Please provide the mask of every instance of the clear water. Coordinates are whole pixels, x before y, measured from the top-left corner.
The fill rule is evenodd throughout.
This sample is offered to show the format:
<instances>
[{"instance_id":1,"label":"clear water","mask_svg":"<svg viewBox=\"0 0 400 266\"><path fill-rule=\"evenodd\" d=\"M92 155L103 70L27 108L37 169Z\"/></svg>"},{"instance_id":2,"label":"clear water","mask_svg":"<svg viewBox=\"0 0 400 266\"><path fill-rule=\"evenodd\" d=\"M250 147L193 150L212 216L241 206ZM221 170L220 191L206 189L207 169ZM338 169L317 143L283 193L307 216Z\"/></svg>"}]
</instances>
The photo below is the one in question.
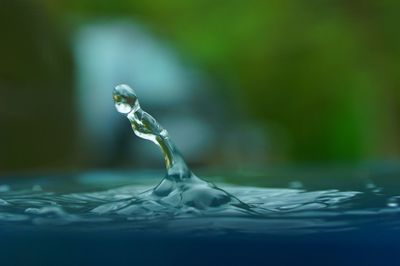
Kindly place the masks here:
<instances>
[{"instance_id":1,"label":"clear water","mask_svg":"<svg viewBox=\"0 0 400 266\"><path fill-rule=\"evenodd\" d=\"M117 110L128 118L136 135L153 142L159 146L165 159L166 173L156 171L96 172L26 176L3 176L0 180L0 265L197 265L400 265L400 258L397 254L400 247L400 162L361 165L348 168L338 167L324 168L288 167L263 170L202 172L201 179L191 171L165 129L160 126L154 118L141 109L134 91L126 85L119 85L113 95Z\"/></svg>"},{"instance_id":2,"label":"clear water","mask_svg":"<svg viewBox=\"0 0 400 266\"><path fill-rule=\"evenodd\" d=\"M161 173L157 172L135 172L131 173L107 172L84 173L61 177L54 176L12 179L9 183L5 180L0 186L0 225L2 230L11 229L33 229L81 231L124 230L131 232L139 232L193 235L215 235L244 234L257 236L261 234L288 235L302 235L338 232L358 231L372 224L375 230L382 229L397 232L400 228L400 209L395 178L381 174L382 187L358 177L349 176L349 172L343 171L343 177L338 181L342 189L328 189L324 182L333 177L321 175L319 181L312 178L302 178L294 180L289 176L283 177L280 184L262 184L270 187L236 185L240 180L248 178L250 183L256 180L268 180L269 172L264 172L264 179L261 174L247 173L236 175L227 173L225 177L209 177L219 181L218 186L223 187L232 198L237 198L246 203L244 207L236 202L223 204L215 207L197 208L179 199L167 197L155 198L149 196ZM302 188L290 188L294 182L298 185L302 183ZM199 195L194 193L193 198Z\"/></svg>"},{"instance_id":3,"label":"clear water","mask_svg":"<svg viewBox=\"0 0 400 266\"><path fill-rule=\"evenodd\" d=\"M236 210L244 212L252 211L251 207L233 195L198 177L190 170L181 154L171 139L167 131L149 114L141 108L138 98L132 88L125 84L121 84L116 87L113 92L113 97L117 111L126 116L130 122L134 133L139 137L153 142L160 148L164 157L167 174L156 187L140 194L136 193L136 198L131 201L132 205L129 210L124 212L134 212L146 205L145 209L149 211L156 209L160 212L165 208L167 213L171 213L171 207L178 209L178 212L190 210L210 210L214 208L224 206L223 209ZM93 211L102 212L107 212L106 207L99 208Z\"/></svg>"},{"instance_id":4,"label":"clear water","mask_svg":"<svg viewBox=\"0 0 400 266\"><path fill-rule=\"evenodd\" d=\"M167 173L164 177L158 172L138 172L126 173L108 172L84 173L60 177L13 178L0 184L0 228L35 229L84 231L93 230L121 230L128 232L168 233L189 235L227 235L231 234L262 235L267 234L290 235L303 235L357 231L372 225L376 231L380 228L395 232L400 229L400 192L397 188L400 169L392 166L374 168L368 167L346 170L312 172L311 178L304 170L280 171L274 173L272 169L256 173L246 172L241 174L225 173L218 179L218 186L196 176L189 168L165 129L161 127L151 115L143 111L133 90L126 85L118 85L114 91L113 96L117 110L128 118L136 135L153 142L159 146L165 159Z\"/></svg>"}]
</instances>

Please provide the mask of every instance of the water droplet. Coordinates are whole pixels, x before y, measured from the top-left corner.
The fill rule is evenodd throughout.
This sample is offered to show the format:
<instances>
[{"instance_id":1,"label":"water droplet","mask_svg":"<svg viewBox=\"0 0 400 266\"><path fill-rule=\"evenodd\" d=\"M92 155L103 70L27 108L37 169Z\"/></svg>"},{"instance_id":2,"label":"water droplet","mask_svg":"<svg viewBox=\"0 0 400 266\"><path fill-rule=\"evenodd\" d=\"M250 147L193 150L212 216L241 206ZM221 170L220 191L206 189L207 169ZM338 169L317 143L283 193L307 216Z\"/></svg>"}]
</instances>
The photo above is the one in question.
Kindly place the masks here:
<instances>
[{"instance_id":1,"label":"water droplet","mask_svg":"<svg viewBox=\"0 0 400 266\"><path fill-rule=\"evenodd\" d=\"M376 185L374 183L370 182L365 185L366 189L367 189L371 190L376 188Z\"/></svg>"},{"instance_id":2,"label":"water droplet","mask_svg":"<svg viewBox=\"0 0 400 266\"><path fill-rule=\"evenodd\" d=\"M10 187L11 186L5 185L0 185L0 192L7 192L11 190Z\"/></svg>"},{"instance_id":3,"label":"water droplet","mask_svg":"<svg viewBox=\"0 0 400 266\"><path fill-rule=\"evenodd\" d=\"M39 185L35 185L32 187L32 191L39 192L43 190L41 186Z\"/></svg>"},{"instance_id":4,"label":"water droplet","mask_svg":"<svg viewBox=\"0 0 400 266\"><path fill-rule=\"evenodd\" d=\"M296 189L300 189L304 188L304 186L302 182L298 181L291 181L288 186L289 188Z\"/></svg>"},{"instance_id":5,"label":"water droplet","mask_svg":"<svg viewBox=\"0 0 400 266\"><path fill-rule=\"evenodd\" d=\"M115 87L113 94L115 106L118 112L126 115L130 122L135 135L141 138L154 142L161 150L163 154L166 166L167 174L165 178L147 195L149 198L154 197L163 199L167 204L193 206L202 209L233 203L245 205L236 198L223 190L218 188L214 185L203 180L194 175L187 165L183 157L170 137L167 131L158 123L156 119L142 109L137 96L133 89L127 85L122 84Z\"/></svg>"},{"instance_id":6,"label":"water droplet","mask_svg":"<svg viewBox=\"0 0 400 266\"><path fill-rule=\"evenodd\" d=\"M382 192L382 188L378 186L377 186L372 182L368 182L365 186L366 189L372 191L374 193L378 193Z\"/></svg>"},{"instance_id":7,"label":"water droplet","mask_svg":"<svg viewBox=\"0 0 400 266\"><path fill-rule=\"evenodd\" d=\"M400 203L400 196L394 196L390 198L389 198L387 202L387 206L392 208L396 208L399 207Z\"/></svg>"},{"instance_id":8,"label":"water droplet","mask_svg":"<svg viewBox=\"0 0 400 266\"><path fill-rule=\"evenodd\" d=\"M113 93L113 97L117 111L123 114L128 114L137 109L140 108L138 100L136 95L134 91L128 85L122 84L117 86L116 86Z\"/></svg>"}]
</instances>

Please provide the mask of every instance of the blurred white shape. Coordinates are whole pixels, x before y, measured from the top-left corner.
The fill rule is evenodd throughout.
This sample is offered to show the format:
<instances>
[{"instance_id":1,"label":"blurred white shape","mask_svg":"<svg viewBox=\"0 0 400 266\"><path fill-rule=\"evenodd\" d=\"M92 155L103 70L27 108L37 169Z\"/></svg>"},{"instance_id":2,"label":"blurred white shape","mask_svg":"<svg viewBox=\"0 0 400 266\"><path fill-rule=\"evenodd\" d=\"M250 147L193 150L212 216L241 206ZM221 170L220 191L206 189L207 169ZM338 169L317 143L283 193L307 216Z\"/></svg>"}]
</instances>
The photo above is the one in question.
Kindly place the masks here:
<instances>
[{"instance_id":1,"label":"blurred white shape","mask_svg":"<svg viewBox=\"0 0 400 266\"><path fill-rule=\"evenodd\" d=\"M80 119L81 145L80 149L89 151L89 157L94 157L95 160L107 162L114 153L116 138L120 138L121 134L116 134L121 118L114 108L111 93L115 85L122 83L130 84L140 97L142 104L145 108L161 111L164 115L168 113L180 113L179 108L190 105L189 98L193 95L196 81L196 76L193 71L183 65L171 49L155 38L142 27L131 22L109 22L105 23L95 23L82 27L75 39L75 52L77 75L77 103L78 115ZM200 147L197 143L207 135L200 136L197 141L189 142L183 136L188 129L191 133L193 129L185 126L190 117L180 124L174 123L179 127L181 132L178 143L184 143L183 150L193 150L193 145ZM195 124L193 120L191 123L202 133L209 130L200 128L206 124ZM172 124L167 126L170 131L175 131Z\"/></svg>"},{"instance_id":2,"label":"blurred white shape","mask_svg":"<svg viewBox=\"0 0 400 266\"><path fill-rule=\"evenodd\" d=\"M387 201L387 206L390 207L395 208L399 207L400 201L400 196L394 196L390 198Z\"/></svg>"},{"instance_id":3,"label":"blurred white shape","mask_svg":"<svg viewBox=\"0 0 400 266\"><path fill-rule=\"evenodd\" d=\"M92 23L82 27L76 36L74 45L77 83L77 110L80 121L80 150L83 158L89 158L93 164L114 164L120 160L138 165L154 166L160 161L159 151L150 144L135 140L129 127L115 109L112 99L112 90L118 84L125 83L133 87L140 98L142 107L156 116L168 131L190 164L194 163L221 164L224 160L234 164L247 162L252 163L264 162L268 151L268 144L265 140L265 132L255 124L240 121L231 110L227 110L226 99L214 98L210 89L213 85L207 77L182 63L176 53L142 26L131 21L107 22ZM228 122L233 119L234 123Z\"/></svg>"}]
</instances>

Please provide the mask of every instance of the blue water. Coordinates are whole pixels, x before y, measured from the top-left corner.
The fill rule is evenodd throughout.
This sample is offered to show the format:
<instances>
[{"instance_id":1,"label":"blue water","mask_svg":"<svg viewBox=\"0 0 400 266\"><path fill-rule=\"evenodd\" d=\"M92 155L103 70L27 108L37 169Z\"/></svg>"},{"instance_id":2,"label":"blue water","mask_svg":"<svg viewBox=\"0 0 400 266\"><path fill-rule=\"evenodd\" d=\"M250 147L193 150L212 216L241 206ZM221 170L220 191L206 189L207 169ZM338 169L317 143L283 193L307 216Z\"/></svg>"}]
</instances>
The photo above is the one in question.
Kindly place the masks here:
<instances>
[{"instance_id":1,"label":"blue water","mask_svg":"<svg viewBox=\"0 0 400 266\"><path fill-rule=\"evenodd\" d=\"M166 130L148 113L141 108L137 95L131 87L121 84L114 89L113 96L116 109L128 119L135 134L139 137L151 141L160 148L165 161L166 173L150 171L146 172L97 172L25 177L3 177L0 186L0 265L400 265L397 254L400 249L400 191L399 187L400 163L372 164L347 168L294 168L242 171L205 172L197 175L190 169Z\"/></svg>"},{"instance_id":2,"label":"blue water","mask_svg":"<svg viewBox=\"0 0 400 266\"><path fill-rule=\"evenodd\" d=\"M267 171L219 172L213 171L202 174L251 208L247 209L232 205L224 205L203 209L160 202L142 196L158 182L163 172L93 172L69 174L55 174L29 177L21 176L4 176L0 182L0 251L2 255L1 265L214 265L399 265L400 261L396 253L400 248L400 214L399 187L400 168L394 164L370 167L309 169L299 168L271 169Z\"/></svg>"}]
</instances>

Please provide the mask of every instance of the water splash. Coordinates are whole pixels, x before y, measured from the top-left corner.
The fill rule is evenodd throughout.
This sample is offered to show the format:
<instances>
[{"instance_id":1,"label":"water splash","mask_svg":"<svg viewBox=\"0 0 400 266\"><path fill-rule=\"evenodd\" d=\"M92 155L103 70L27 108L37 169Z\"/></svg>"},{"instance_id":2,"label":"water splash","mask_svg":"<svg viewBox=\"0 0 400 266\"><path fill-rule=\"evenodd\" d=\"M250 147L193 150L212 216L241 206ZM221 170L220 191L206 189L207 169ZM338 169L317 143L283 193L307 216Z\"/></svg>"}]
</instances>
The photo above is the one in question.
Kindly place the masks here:
<instances>
[{"instance_id":1,"label":"water splash","mask_svg":"<svg viewBox=\"0 0 400 266\"><path fill-rule=\"evenodd\" d=\"M393 208L398 208L400 204L400 196L392 196L394 197L390 197L387 201L387 206Z\"/></svg>"},{"instance_id":2,"label":"water splash","mask_svg":"<svg viewBox=\"0 0 400 266\"><path fill-rule=\"evenodd\" d=\"M82 173L62 178L48 178L36 177L22 181L12 179L0 185L0 227L19 231L23 228L31 228L34 232L38 227L52 229L59 226L73 230L122 230L126 232L141 232L146 231L158 233L162 231L188 234L215 234L219 235L231 232L262 234L303 234L327 232L340 232L353 230L374 225L374 231L377 227L393 230L399 230L400 203L398 190L392 191L397 185L397 179L385 184L381 180L378 188L370 179L367 183L361 182L359 187L345 185L339 190L324 186L312 188L310 180L295 178L301 176L297 171L293 173L293 178L287 179L277 188L235 186L233 181L221 184L224 190L196 176L189 168L165 129L150 115L143 110L134 91L126 85L120 85L115 88L113 95L117 110L128 118L136 135L153 142L160 147L165 159L167 174L156 187L152 186L159 180L154 173L143 174L138 173L126 175L113 172ZM251 177L252 173L243 173L238 180ZM269 175L265 174L256 178L267 181ZM394 172L393 176L400 176L400 169ZM385 177L385 173L376 173L376 176ZM347 177L349 173L342 173Z\"/></svg>"},{"instance_id":3,"label":"water splash","mask_svg":"<svg viewBox=\"0 0 400 266\"><path fill-rule=\"evenodd\" d=\"M159 233L194 234L202 235L235 233L256 234L292 234L296 235L355 230L374 224L374 228L382 228L393 230L400 228L398 201L398 190L383 195L371 193L367 190L355 191L350 186L339 190L332 189L314 190L305 185L302 189L250 187L235 185L231 182L220 183L231 196L233 201L214 207L197 208L169 196L158 196L153 193L154 189L153 184L158 180L155 172L139 173L99 172L101 173L82 173L65 177L36 177L19 181L8 181L10 189L0 193L0 227L19 231L23 228L34 231L38 228L52 230L61 226L67 230L77 231L100 230ZM241 199L250 209L235 205L235 198ZM177 188L170 194L181 195L186 193ZM393 179L393 182L382 186L390 189L397 182ZM251 172L239 176L243 178L252 178ZM287 187L288 182L282 179L282 186ZM42 190L31 189L40 185ZM261 177L267 179L267 173ZM192 195L197 201L198 196ZM296 178L297 183L301 180Z\"/></svg>"},{"instance_id":4,"label":"water splash","mask_svg":"<svg viewBox=\"0 0 400 266\"><path fill-rule=\"evenodd\" d=\"M214 207L218 207L226 204L249 210L249 206L245 204L227 192L219 188L213 184L199 178L190 170L178 149L171 139L168 133L156 120L156 119L142 109L137 96L132 88L124 84L115 87L113 93L113 97L117 111L126 116L130 122L134 133L139 137L153 142L160 148L164 156L167 173L163 180L153 189L149 192L140 196L146 196L159 201L164 204L179 206L182 205L203 209Z\"/></svg>"}]
</instances>

